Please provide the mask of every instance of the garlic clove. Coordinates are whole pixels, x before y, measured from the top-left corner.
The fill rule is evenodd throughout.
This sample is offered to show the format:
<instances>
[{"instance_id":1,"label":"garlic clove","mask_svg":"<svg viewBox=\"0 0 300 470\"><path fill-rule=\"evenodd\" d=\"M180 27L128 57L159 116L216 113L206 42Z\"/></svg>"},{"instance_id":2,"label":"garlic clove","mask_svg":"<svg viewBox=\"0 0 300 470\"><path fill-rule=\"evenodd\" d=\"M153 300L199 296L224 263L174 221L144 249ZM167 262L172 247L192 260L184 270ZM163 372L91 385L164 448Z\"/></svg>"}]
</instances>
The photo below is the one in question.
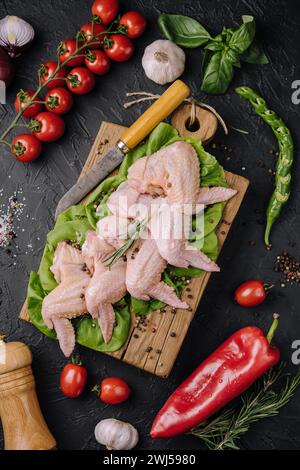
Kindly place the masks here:
<instances>
[{"instance_id":1,"label":"garlic clove","mask_svg":"<svg viewBox=\"0 0 300 470\"><path fill-rule=\"evenodd\" d=\"M146 47L142 60L142 65L147 77L156 83L162 85L173 82L175 80L184 73L185 63L185 54L182 49L170 40L155 40L153 43Z\"/></svg>"}]
</instances>

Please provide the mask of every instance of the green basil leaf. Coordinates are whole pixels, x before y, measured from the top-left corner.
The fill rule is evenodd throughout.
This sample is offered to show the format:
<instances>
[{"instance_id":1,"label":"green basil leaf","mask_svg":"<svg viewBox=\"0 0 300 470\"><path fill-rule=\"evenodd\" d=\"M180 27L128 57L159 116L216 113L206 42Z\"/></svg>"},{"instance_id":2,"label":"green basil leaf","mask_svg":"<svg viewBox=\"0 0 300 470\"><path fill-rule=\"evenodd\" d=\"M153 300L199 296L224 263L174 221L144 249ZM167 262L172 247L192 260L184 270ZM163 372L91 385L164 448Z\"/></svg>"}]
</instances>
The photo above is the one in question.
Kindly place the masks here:
<instances>
[{"instance_id":1,"label":"green basil leaf","mask_svg":"<svg viewBox=\"0 0 300 470\"><path fill-rule=\"evenodd\" d=\"M228 45L230 40L232 36L235 31L235 29L233 28L228 28L224 27L221 34L222 37L224 42Z\"/></svg>"},{"instance_id":2,"label":"green basil leaf","mask_svg":"<svg viewBox=\"0 0 300 470\"><path fill-rule=\"evenodd\" d=\"M237 59L236 54L229 49L227 50L214 53L207 65L204 74L201 87L201 90L207 93L214 94L220 94L225 93L233 78L234 73L233 66Z\"/></svg>"},{"instance_id":3,"label":"green basil leaf","mask_svg":"<svg viewBox=\"0 0 300 470\"><path fill-rule=\"evenodd\" d=\"M240 54L241 54L249 48L254 39L256 30L254 17L250 16L243 16L244 23L233 33L230 39L228 44L231 49Z\"/></svg>"},{"instance_id":4,"label":"green basil leaf","mask_svg":"<svg viewBox=\"0 0 300 470\"><path fill-rule=\"evenodd\" d=\"M211 52L208 50L204 50L203 53L202 57L201 70L201 76L204 76L205 71L210 60L212 56L212 52Z\"/></svg>"},{"instance_id":5,"label":"green basil leaf","mask_svg":"<svg viewBox=\"0 0 300 470\"><path fill-rule=\"evenodd\" d=\"M158 22L160 29L166 38L176 43L177 45L188 48L195 48L200 46L208 42L211 38L210 34L206 30L199 22L190 17L181 15L165 14L161 14L158 19Z\"/></svg>"},{"instance_id":6,"label":"green basil leaf","mask_svg":"<svg viewBox=\"0 0 300 470\"><path fill-rule=\"evenodd\" d=\"M251 45L240 57L240 59L244 62L252 64L258 64L262 65L270 63L269 62L268 58L264 52L264 51L261 45L258 41L254 41Z\"/></svg>"},{"instance_id":7,"label":"green basil leaf","mask_svg":"<svg viewBox=\"0 0 300 470\"><path fill-rule=\"evenodd\" d=\"M213 39L213 40L208 42L206 46L204 48L205 50L209 50L213 52L220 51L221 51L224 49L225 45L222 41L217 40Z\"/></svg>"},{"instance_id":8,"label":"green basil leaf","mask_svg":"<svg viewBox=\"0 0 300 470\"><path fill-rule=\"evenodd\" d=\"M226 56L229 62L230 60L231 62L234 67L241 68L241 66L240 55L233 50L232 49L228 49L226 52Z\"/></svg>"}]
</instances>

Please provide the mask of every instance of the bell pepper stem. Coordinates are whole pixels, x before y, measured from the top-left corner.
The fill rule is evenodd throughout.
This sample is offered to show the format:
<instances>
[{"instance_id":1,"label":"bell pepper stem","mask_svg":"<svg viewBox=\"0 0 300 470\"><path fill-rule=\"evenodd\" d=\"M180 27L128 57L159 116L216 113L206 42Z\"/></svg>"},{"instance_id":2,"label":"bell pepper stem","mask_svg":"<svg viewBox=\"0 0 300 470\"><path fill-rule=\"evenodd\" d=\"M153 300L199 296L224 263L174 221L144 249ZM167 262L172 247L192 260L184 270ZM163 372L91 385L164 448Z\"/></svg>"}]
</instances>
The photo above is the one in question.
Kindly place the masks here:
<instances>
[{"instance_id":1,"label":"bell pepper stem","mask_svg":"<svg viewBox=\"0 0 300 470\"><path fill-rule=\"evenodd\" d=\"M280 315L278 313L274 313L273 316L273 321L269 330L266 337L269 343L271 343L272 340L275 332L278 326L279 320Z\"/></svg>"}]
</instances>

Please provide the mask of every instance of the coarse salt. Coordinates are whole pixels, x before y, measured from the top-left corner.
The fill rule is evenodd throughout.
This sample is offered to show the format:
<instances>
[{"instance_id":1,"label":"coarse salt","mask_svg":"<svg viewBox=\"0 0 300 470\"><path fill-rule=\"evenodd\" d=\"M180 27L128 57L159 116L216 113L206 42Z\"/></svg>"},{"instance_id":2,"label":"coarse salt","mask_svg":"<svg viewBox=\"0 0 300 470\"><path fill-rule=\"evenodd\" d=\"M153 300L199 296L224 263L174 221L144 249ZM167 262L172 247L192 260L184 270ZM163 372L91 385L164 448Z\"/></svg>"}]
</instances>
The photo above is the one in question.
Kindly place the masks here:
<instances>
[{"instance_id":1,"label":"coarse salt","mask_svg":"<svg viewBox=\"0 0 300 470\"><path fill-rule=\"evenodd\" d=\"M15 238L16 234L14 230L14 221L15 217L19 222L19 217L23 212L25 205L17 201L17 193L9 198L7 206L3 204L0 205L0 248L4 248L8 246L13 238ZM0 191L0 196L3 196L3 188Z\"/></svg>"}]
</instances>

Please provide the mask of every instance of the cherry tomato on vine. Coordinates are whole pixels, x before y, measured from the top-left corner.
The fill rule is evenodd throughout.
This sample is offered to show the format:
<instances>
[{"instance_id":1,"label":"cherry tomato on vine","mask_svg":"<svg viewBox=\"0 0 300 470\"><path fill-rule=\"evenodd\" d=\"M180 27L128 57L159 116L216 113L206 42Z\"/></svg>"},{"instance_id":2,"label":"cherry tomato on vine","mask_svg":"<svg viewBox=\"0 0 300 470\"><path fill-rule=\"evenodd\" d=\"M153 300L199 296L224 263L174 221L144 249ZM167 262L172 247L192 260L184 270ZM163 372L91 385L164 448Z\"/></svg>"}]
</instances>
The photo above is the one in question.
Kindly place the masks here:
<instances>
[{"instance_id":1,"label":"cherry tomato on vine","mask_svg":"<svg viewBox=\"0 0 300 470\"><path fill-rule=\"evenodd\" d=\"M43 63L40 68L40 72L41 82L43 84L54 74L57 68L57 62L53 61L50 61ZM62 79L67 76L67 69L63 66L55 75L55 79L52 80L45 86L50 89L65 86L65 80Z\"/></svg>"},{"instance_id":2,"label":"cherry tomato on vine","mask_svg":"<svg viewBox=\"0 0 300 470\"><path fill-rule=\"evenodd\" d=\"M14 155L19 161L24 162L30 162L36 160L40 155L42 150L42 146L39 140L33 135L29 133L24 133L26 134L21 134L15 137L14 138L11 145L11 150Z\"/></svg>"},{"instance_id":3,"label":"cherry tomato on vine","mask_svg":"<svg viewBox=\"0 0 300 470\"><path fill-rule=\"evenodd\" d=\"M60 59L61 63L66 61L76 50L76 40L74 39L66 39L59 44L58 48L58 52ZM75 67L80 65L83 63L84 59L83 54L84 56L84 51L80 51L78 54L68 61L66 65L71 67Z\"/></svg>"},{"instance_id":4,"label":"cherry tomato on vine","mask_svg":"<svg viewBox=\"0 0 300 470\"><path fill-rule=\"evenodd\" d=\"M140 37L144 32L146 28L146 20L144 16L140 13L135 11L129 11L124 14L121 18L119 23L124 27L126 34L129 38L134 39Z\"/></svg>"},{"instance_id":5,"label":"cherry tomato on vine","mask_svg":"<svg viewBox=\"0 0 300 470\"><path fill-rule=\"evenodd\" d=\"M99 47L105 36L104 34L100 34L106 31L106 29L102 24L96 23L86 23L81 27L81 31L83 36L83 43L89 45L90 50L91 49L95 49ZM97 38L93 39L91 38L96 35L100 35ZM90 43L95 43L93 42L97 42L97 44L92 44Z\"/></svg>"},{"instance_id":6,"label":"cherry tomato on vine","mask_svg":"<svg viewBox=\"0 0 300 470\"><path fill-rule=\"evenodd\" d=\"M110 45L106 45L105 52L108 56L111 59L118 62L128 61L132 56L134 52L134 47L132 41L128 37L121 34L117 34L109 37L109 41Z\"/></svg>"},{"instance_id":7,"label":"cherry tomato on vine","mask_svg":"<svg viewBox=\"0 0 300 470\"><path fill-rule=\"evenodd\" d=\"M128 385L123 379L116 377L109 377L102 380L101 383L93 388L93 391L96 392L102 402L113 405L122 403L127 400L131 392L131 390Z\"/></svg>"},{"instance_id":8,"label":"cherry tomato on vine","mask_svg":"<svg viewBox=\"0 0 300 470\"><path fill-rule=\"evenodd\" d=\"M92 13L94 17L98 17L101 22L105 25L109 24L109 23L115 19L118 13L119 7L119 1L117 0L95 0L92 6Z\"/></svg>"},{"instance_id":9,"label":"cherry tomato on vine","mask_svg":"<svg viewBox=\"0 0 300 470\"><path fill-rule=\"evenodd\" d=\"M87 370L78 359L72 357L72 362L66 365L63 369L61 373L60 380L60 387L64 395L70 398L76 398L81 395L86 385L87 379Z\"/></svg>"},{"instance_id":10,"label":"cherry tomato on vine","mask_svg":"<svg viewBox=\"0 0 300 470\"><path fill-rule=\"evenodd\" d=\"M30 120L30 127L35 136L41 141L46 142L52 142L58 140L64 134L65 130L65 123L63 119L58 115L51 112L44 111L38 114L35 118Z\"/></svg>"},{"instance_id":11,"label":"cherry tomato on vine","mask_svg":"<svg viewBox=\"0 0 300 470\"><path fill-rule=\"evenodd\" d=\"M85 62L86 67L92 72L97 75L102 75L106 74L110 70L111 64L110 60L107 55L103 52L99 50L89 50L86 55Z\"/></svg>"},{"instance_id":12,"label":"cherry tomato on vine","mask_svg":"<svg viewBox=\"0 0 300 470\"><path fill-rule=\"evenodd\" d=\"M56 114L63 114L68 113L71 109L73 105L74 101L72 94L65 88L54 88L47 93L45 97L46 106L47 110Z\"/></svg>"},{"instance_id":13,"label":"cherry tomato on vine","mask_svg":"<svg viewBox=\"0 0 300 470\"><path fill-rule=\"evenodd\" d=\"M16 111L19 113L21 109L23 109L28 103L31 99L34 94L35 93L31 90L27 89L23 90L20 90L16 96L14 104ZM34 116L40 112L43 108L43 104L41 103L33 103L24 111L22 115L27 118L30 118ZM41 101L41 99L38 95L35 99L35 101Z\"/></svg>"},{"instance_id":14,"label":"cherry tomato on vine","mask_svg":"<svg viewBox=\"0 0 300 470\"><path fill-rule=\"evenodd\" d=\"M95 78L91 71L83 67L78 67L71 70L67 77L67 85L70 91L73 93L81 95L89 93L95 86L96 83Z\"/></svg>"},{"instance_id":15,"label":"cherry tomato on vine","mask_svg":"<svg viewBox=\"0 0 300 470\"><path fill-rule=\"evenodd\" d=\"M259 305L265 301L268 290L273 287L263 283L263 281L255 279L257 280L251 280L243 283L236 289L235 294L235 299L238 304L245 307L251 307Z\"/></svg>"}]
</instances>

